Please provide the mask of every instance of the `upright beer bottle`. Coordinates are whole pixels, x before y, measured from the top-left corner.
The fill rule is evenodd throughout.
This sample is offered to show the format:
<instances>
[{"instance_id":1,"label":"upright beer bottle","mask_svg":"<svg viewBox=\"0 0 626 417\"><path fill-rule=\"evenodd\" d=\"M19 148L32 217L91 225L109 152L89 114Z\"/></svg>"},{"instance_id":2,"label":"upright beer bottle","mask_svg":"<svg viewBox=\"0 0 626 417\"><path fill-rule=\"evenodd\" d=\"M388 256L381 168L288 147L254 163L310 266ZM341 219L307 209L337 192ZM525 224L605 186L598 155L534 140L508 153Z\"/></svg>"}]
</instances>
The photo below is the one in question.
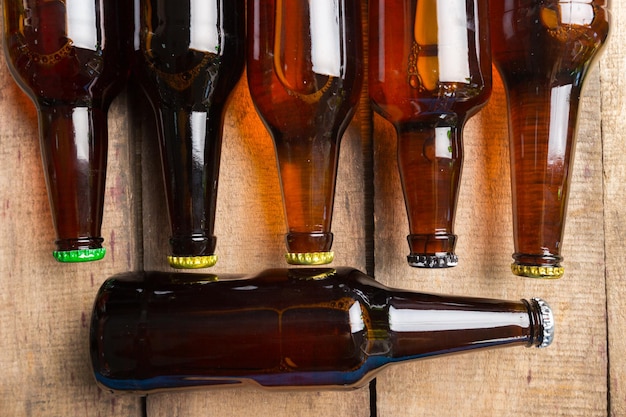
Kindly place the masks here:
<instances>
[{"instance_id":1,"label":"upright beer bottle","mask_svg":"<svg viewBox=\"0 0 626 417\"><path fill-rule=\"evenodd\" d=\"M249 0L248 5L248 74L249 86L255 106L273 139L277 158L288 231L286 236L287 262L293 264L324 264L333 261L331 225L340 140L354 113L358 100L362 83L362 71L361 6L358 0Z\"/></svg>"},{"instance_id":2,"label":"upright beer bottle","mask_svg":"<svg viewBox=\"0 0 626 417\"><path fill-rule=\"evenodd\" d=\"M512 270L515 275L543 278L557 278L563 275L561 251L570 179L573 163L575 133L582 87L594 58L607 38L609 27L608 0L587 0L583 2L571 0L493 0L491 4L491 22L494 62L502 77L508 101L515 250Z\"/></svg>"},{"instance_id":3,"label":"upright beer bottle","mask_svg":"<svg viewBox=\"0 0 626 417\"><path fill-rule=\"evenodd\" d=\"M455 266L459 260L454 250L457 237L454 233L454 223L463 159L462 135L465 122L487 103L491 90L491 61L488 28L487 0L372 0L369 6L370 25L369 56L369 84L371 100L376 111L394 125L397 134L399 166L410 230L408 263L415 267L433 268Z\"/></svg>"},{"instance_id":4,"label":"upright beer bottle","mask_svg":"<svg viewBox=\"0 0 626 417\"><path fill-rule=\"evenodd\" d=\"M107 158L107 111L113 99L123 86L128 74L128 60L132 35L132 3L126 0L4 0L4 48L11 73L20 86L34 102L38 113L41 150L53 220L57 238L54 256L60 262L81 262L101 259L105 254L101 232Z\"/></svg>"},{"instance_id":5,"label":"upright beer bottle","mask_svg":"<svg viewBox=\"0 0 626 417\"><path fill-rule=\"evenodd\" d=\"M127 273L113 277L104 283L96 298L91 325L91 360L97 381L108 390L137 392L192 387L229 387L251 385L266 387L352 388L365 385L385 365L451 353L506 346L547 347L553 339L554 322L551 310L546 303L538 299L510 301L427 294L388 288L352 268L270 269L247 279L221 279L213 275L147 272Z\"/></svg>"},{"instance_id":6,"label":"upright beer bottle","mask_svg":"<svg viewBox=\"0 0 626 417\"><path fill-rule=\"evenodd\" d=\"M228 97L241 76L245 59L245 0L140 0L140 47L136 54L135 69L155 113L171 230L169 264L175 268L202 268L216 264L214 227L222 138L224 110Z\"/></svg>"}]
</instances>

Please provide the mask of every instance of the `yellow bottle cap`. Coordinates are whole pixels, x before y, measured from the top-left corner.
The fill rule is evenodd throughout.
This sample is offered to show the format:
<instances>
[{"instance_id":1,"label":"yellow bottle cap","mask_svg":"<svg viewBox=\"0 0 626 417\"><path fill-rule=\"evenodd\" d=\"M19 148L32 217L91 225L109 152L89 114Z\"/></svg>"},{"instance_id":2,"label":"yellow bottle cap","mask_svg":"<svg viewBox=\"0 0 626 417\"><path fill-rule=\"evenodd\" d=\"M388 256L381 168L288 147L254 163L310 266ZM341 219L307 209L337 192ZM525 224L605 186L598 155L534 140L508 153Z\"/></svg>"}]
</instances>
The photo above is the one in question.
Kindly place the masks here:
<instances>
[{"instance_id":1,"label":"yellow bottle cap","mask_svg":"<svg viewBox=\"0 0 626 417\"><path fill-rule=\"evenodd\" d=\"M526 265L521 265L514 262L511 266L511 270L514 275L525 277L545 279L556 279L561 278L564 274L564 268L560 266L548 266Z\"/></svg>"},{"instance_id":2,"label":"yellow bottle cap","mask_svg":"<svg viewBox=\"0 0 626 417\"><path fill-rule=\"evenodd\" d=\"M210 255L208 256L168 256L168 261L170 266L177 269L195 269L208 268L214 266L217 262L218 259L216 255Z\"/></svg>"},{"instance_id":3,"label":"yellow bottle cap","mask_svg":"<svg viewBox=\"0 0 626 417\"><path fill-rule=\"evenodd\" d=\"M297 253L287 253L285 256L287 263L293 265L321 265L328 264L332 262L334 258L334 252L330 251L328 252Z\"/></svg>"}]
</instances>

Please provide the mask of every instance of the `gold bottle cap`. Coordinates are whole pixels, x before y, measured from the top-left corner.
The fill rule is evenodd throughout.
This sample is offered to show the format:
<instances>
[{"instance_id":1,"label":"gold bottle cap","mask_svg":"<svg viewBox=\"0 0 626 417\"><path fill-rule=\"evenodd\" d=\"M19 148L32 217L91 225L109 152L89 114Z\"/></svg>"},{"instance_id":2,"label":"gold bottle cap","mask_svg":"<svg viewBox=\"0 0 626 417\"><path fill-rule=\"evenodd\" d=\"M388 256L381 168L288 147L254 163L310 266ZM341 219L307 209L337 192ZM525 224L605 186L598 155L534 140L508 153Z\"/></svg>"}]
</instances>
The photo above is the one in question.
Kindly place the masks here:
<instances>
[{"instance_id":1,"label":"gold bottle cap","mask_svg":"<svg viewBox=\"0 0 626 417\"><path fill-rule=\"evenodd\" d=\"M168 256L168 261L170 266L177 269L195 269L208 268L214 266L217 262L218 259L216 255L210 255L208 256Z\"/></svg>"},{"instance_id":2,"label":"gold bottle cap","mask_svg":"<svg viewBox=\"0 0 626 417\"><path fill-rule=\"evenodd\" d=\"M526 265L521 265L514 262L511 266L511 270L513 274L519 276L532 278L547 279L558 279L562 277L564 273L564 268L560 266L548 266Z\"/></svg>"},{"instance_id":3,"label":"gold bottle cap","mask_svg":"<svg viewBox=\"0 0 626 417\"><path fill-rule=\"evenodd\" d=\"M293 265L321 265L328 264L332 262L334 258L334 252L330 251L328 252L297 253L287 253L285 256L287 263Z\"/></svg>"}]
</instances>

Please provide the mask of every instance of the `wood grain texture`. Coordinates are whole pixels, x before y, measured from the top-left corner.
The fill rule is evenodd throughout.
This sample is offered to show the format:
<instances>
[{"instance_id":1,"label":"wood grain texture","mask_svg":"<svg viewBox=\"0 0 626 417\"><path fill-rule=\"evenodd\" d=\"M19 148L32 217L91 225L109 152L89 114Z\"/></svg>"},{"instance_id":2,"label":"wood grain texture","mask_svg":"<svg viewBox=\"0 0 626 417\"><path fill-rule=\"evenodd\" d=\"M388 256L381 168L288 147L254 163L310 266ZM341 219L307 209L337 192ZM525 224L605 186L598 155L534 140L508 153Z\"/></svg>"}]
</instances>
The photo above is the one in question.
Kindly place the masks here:
<instances>
[{"instance_id":1,"label":"wood grain texture","mask_svg":"<svg viewBox=\"0 0 626 417\"><path fill-rule=\"evenodd\" d=\"M626 416L626 303L624 299L626 292L626 265L624 254L626 231L626 165L623 158L624 140L624 121L626 117L626 77L624 73L626 69L626 25L623 20L626 16L626 3L614 0L611 5L613 28L610 41L600 64L601 74L603 166L605 179L604 202L604 220L606 260L606 274L609 362L609 417Z\"/></svg>"},{"instance_id":2,"label":"wood grain texture","mask_svg":"<svg viewBox=\"0 0 626 417\"><path fill-rule=\"evenodd\" d=\"M579 135L564 243L566 276L558 281L544 281L520 278L512 275L509 268L513 251L506 105L502 84L497 76L493 97L481 114L469 122L465 131L465 159L457 218L459 266L446 270L433 271L413 269L406 264L408 224L396 164L395 135L390 125L380 117L375 118L376 256L376 278L387 285L429 292L472 295L506 299L537 297L545 298L556 311L557 334L555 343L546 350L514 348L422 361L386 370L377 379L377 407L379 416L447 416L463 410L462 415L491 416L542 415L561 416L603 416L607 409L607 347L605 315L603 200L603 178L599 72L597 68L589 78L581 112Z\"/></svg>"},{"instance_id":3,"label":"wood grain texture","mask_svg":"<svg viewBox=\"0 0 626 417\"><path fill-rule=\"evenodd\" d=\"M272 140L254 110L244 76L232 95L228 108L225 123L217 207L216 226L218 264L211 269L210 273L253 273L271 267L286 267L284 237L286 230L276 161ZM213 390L183 393L148 395L147 406L148 416L196 416L205 415L234 416L249 415L302 416L315 415L360 416L369 414L369 393L367 389L351 392L321 391L305 392L268 392L251 390ZM363 183L363 168L361 148L360 121L356 118L342 139L333 223L335 265L351 265L364 269L365 257ZM143 134L144 141L142 157L143 177L144 260L146 268L167 269L166 260L168 228L166 215L161 208L164 204L158 152L151 138L153 133Z\"/></svg>"},{"instance_id":4,"label":"wood grain texture","mask_svg":"<svg viewBox=\"0 0 626 417\"><path fill-rule=\"evenodd\" d=\"M55 236L52 224L39 148L37 118L34 105L16 85L10 76L4 59L0 58L0 163L0 367L0 414L4 416L141 416L140 400L132 397L118 398L105 395L96 387L89 362L88 337L91 309L95 294L102 281L112 274L137 267L137 237L134 232L137 219L133 210L133 190L137 186L130 170L134 154L129 138L129 127L125 112L127 106L125 96L120 97L111 109L109 121L110 134L108 176L105 198L106 202L102 232L107 250L105 260L94 263L60 265L52 257Z\"/></svg>"},{"instance_id":5,"label":"wood grain texture","mask_svg":"<svg viewBox=\"0 0 626 417\"><path fill-rule=\"evenodd\" d=\"M433 292L514 299L538 296L547 299L555 310L558 328L555 343L546 350L511 348L426 360L387 368L378 375L376 386L377 416L598 416L617 417L626 415L626 369L624 241L626 237L626 165L621 161L623 144L622 120L626 117L626 50L626 3L612 1L612 33L607 49L588 79L582 107L564 246L566 276L558 281L539 281L513 277L509 270L513 248L512 238L507 127L504 94L498 78L490 104L466 126L465 161L457 222L459 266L445 271L416 270L406 265L408 225L397 171L395 136L390 124L363 107L343 139L334 217L336 263L365 269L372 244L376 279L391 286ZM112 396L97 389L91 375L87 346L89 314L98 287L110 274L139 268L168 270L166 259L168 229L153 118L143 96L134 87L115 102L110 114L109 164L103 230L108 253L103 262L61 266L50 256L54 237L39 152L35 108L13 82L0 57L0 246L0 416L143 416L141 401L135 396ZM252 272L283 264L285 226L272 142L251 104L244 77L233 94L226 119L216 230L219 260L212 273ZM147 400L146 416L237 416L246 415L313 416L324 415L365 417L371 415L368 389L349 392L270 392L255 390L211 390L150 395ZM367 218L367 172L370 116L374 124L373 160L375 165L373 219ZM373 243L365 225L374 221Z\"/></svg>"}]
</instances>

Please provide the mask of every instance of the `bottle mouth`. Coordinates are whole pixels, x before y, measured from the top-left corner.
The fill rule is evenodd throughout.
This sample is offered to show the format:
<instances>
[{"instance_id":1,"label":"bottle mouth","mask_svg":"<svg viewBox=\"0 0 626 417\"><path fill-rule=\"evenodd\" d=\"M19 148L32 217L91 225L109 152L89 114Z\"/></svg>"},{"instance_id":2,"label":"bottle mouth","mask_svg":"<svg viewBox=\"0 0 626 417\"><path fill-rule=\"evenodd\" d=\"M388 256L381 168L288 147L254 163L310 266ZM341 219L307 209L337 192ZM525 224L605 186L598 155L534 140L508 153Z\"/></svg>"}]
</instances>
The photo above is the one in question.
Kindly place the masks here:
<instances>
[{"instance_id":1,"label":"bottle mouth","mask_svg":"<svg viewBox=\"0 0 626 417\"><path fill-rule=\"evenodd\" d=\"M56 249L52 252L53 256L58 262L65 263L76 263L96 261L103 259L106 253L106 249L102 245L104 239L101 237L80 237L78 238L68 238L58 239L55 241Z\"/></svg>"},{"instance_id":2,"label":"bottle mouth","mask_svg":"<svg viewBox=\"0 0 626 417\"><path fill-rule=\"evenodd\" d=\"M214 256L217 238L211 234L202 232L204 233L195 233L175 235L170 237L170 255L173 257L187 258L198 257L207 257Z\"/></svg>"},{"instance_id":3,"label":"bottle mouth","mask_svg":"<svg viewBox=\"0 0 626 417\"><path fill-rule=\"evenodd\" d=\"M543 300L539 298L533 298L533 301L537 304L539 312L542 331L541 335L542 339L537 348L543 348L547 347L552 343L554 338L555 327L554 316L551 307Z\"/></svg>"},{"instance_id":4,"label":"bottle mouth","mask_svg":"<svg viewBox=\"0 0 626 417\"><path fill-rule=\"evenodd\" d=\"M458 257L455 253L455 247L457 236L450 233L435 233L431 234L408 234L407 239L409 245L410 253L407 257L407 262L411 267L432 269L437 268L448 268L457 266L458 262Z\"/></svg>"},{"instance_id":5,"label":"bottle mouth","mask_svg":"<svg viewBox=\"0 0 626 417\"><path fill-rule=\"evenodd\" d=\"M311 255L307 258L314 256L320 257L316 254L325 254L324 256L328 258L332 248L333 238L333 234L329 232L295 232L291 231L285 235L285 241L288 254L294 259L297 259L299 254L302 254L301 259L306 254Z\"/></svg>"},{"instance_id":6,"label":"bottle mouth","mask_svg":"<svg viewBox=\"0 0 626 417\"><path fill-rule=\"evenodd\" d=\"M562 256L553 254L543 254L539 255L515 252L513 256L514 261L511 265L511 272L515 275L523 277L543 279L560 279L564 274L564 268L561 266Z\"/></svg>"}]
</instances>

